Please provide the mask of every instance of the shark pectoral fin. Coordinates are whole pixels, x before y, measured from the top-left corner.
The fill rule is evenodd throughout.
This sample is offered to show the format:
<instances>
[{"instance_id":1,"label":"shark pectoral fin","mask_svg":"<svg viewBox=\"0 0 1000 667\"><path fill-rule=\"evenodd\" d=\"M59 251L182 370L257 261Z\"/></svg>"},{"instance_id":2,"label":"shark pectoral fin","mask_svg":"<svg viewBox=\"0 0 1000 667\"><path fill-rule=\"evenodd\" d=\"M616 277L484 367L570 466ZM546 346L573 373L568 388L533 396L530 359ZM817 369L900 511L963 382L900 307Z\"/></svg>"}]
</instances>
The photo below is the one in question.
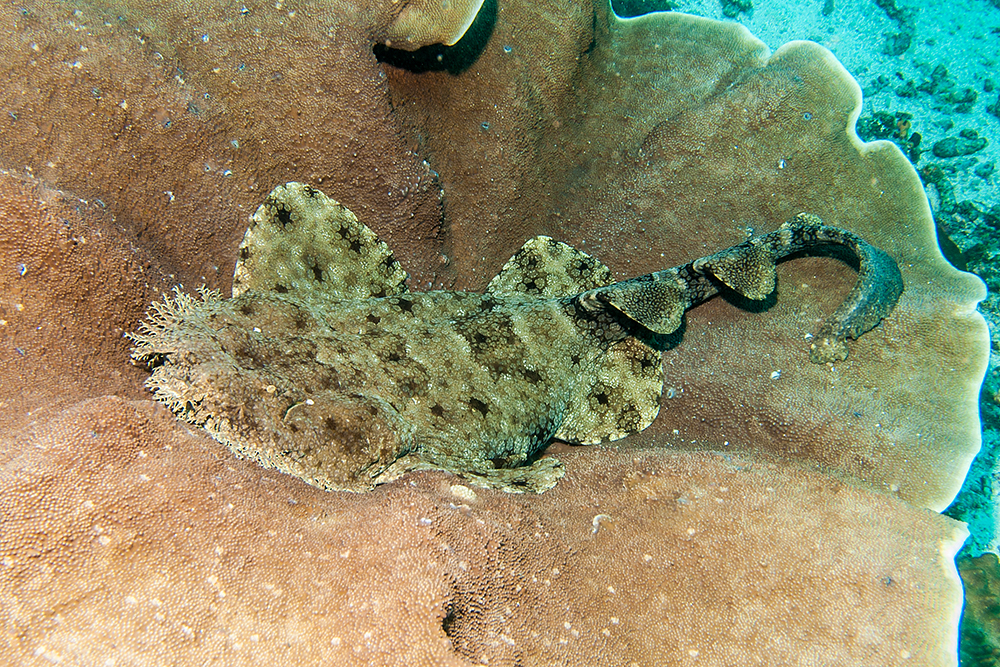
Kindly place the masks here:
<instances>
[{"instance_id":1,"label":"shark pectoral fin","mask_svg":"<svg viewBox=\"0 0 1000 667\"><path fill-rule=\"evenodd\" d=\"M277 430L275 446L264 453L257 453L253 456L263 464L297 476L317 486L331 490L366 491L401 474L397 463L414 449L414 428L385 400L372 396L343 396L328 394L296 402L286 410ZM236 435L229 440L238 442Z\"/></svg>"},{"instance_id":2,"label":"shark pectoral fin","mask_svg":"<svg viewBox=\"0 0 1000 667\"><path fill-rule=\"evenodd\" d=\"M599 301L652 333L664 335L675 332L680 328L684 313L690 304L684 285L676 280L656 278L657 274L650 274L640 278L622 282L597 290L594 295Z\"/></svg>"},{"instance_id":3,"label":"shark pectoral fin","mask_svg":"<svg viewBox=\"0 0 1000 667\"><path fill-rule=\"evenodd\" d=\"M395 295L406 291L406 274L384 242L346 207L307 185L290 182L275 187L250 219L250 224L241 243L233 280L233 297L248 291L263 293L319 293L335 299L365 299Z\"/></svg>"},{"instance_id":4,"label":"shark pectoral fin","mask_svg":"<svg viewBox=\"0 0 1000 667\"><path fill-rule=\"evenodd\" d=\"M553 438L577 444L593 444L618 440L647 428L657 416L663 384L662 359L661 353L633 338L626 338L610 346L604 356L599 361L594 373L578 386L567 407L565 419Z\"/></svg>"},{"instance_id":5,"label":"shark pectoral fin","mask_svg":"<svg viewBox=\"0 0 1000 667\"><path fill-rule=\"evenodd\" d=\"M771 252L765 246L751 241L724 250L694 262L695 270L701 273L709 273L731 289L751 300L763 300L774 291L776 282L774 261Z\"/></svg>"},{"instance_id":6,"label":"shark pectoral fin","mask_svg":"<svg viewBox=\"0 0 1000 667\"><path fill-rule=\"evenodd\" d=\"M424 454L412 470L442 470L468 480L472 485L499 490L510 493L542 493L555 486L565 473L563 465L560 460L552 456L545 456L526 464L508 468L494 468L482 460L465 458L433 457Z\"/></svg>"}]
</instances>

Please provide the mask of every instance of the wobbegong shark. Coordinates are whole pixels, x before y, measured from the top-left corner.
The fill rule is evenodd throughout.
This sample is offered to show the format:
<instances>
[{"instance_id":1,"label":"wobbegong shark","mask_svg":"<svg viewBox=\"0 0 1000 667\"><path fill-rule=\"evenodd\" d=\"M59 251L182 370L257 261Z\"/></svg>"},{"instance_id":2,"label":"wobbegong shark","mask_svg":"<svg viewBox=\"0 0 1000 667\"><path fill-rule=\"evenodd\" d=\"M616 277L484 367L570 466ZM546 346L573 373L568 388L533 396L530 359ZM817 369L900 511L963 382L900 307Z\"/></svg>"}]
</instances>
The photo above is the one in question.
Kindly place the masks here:
<instances>
[{"instance_id":1,"label":"wobbegong shark","mask_svg":"<svg viewBox=\"0 0 1000 667\"><path fill-rule=\"evenodd\" d=\"M481 293L449 291L408 292L407 275L386 245L345 207L305 184L289 183L275 188L253 216L240 246L230 299L204 288L194 297L178 289L153 305L133 338L132 358L152 371L146 386L182 420L198 425L239 455L329 490L365 491L415 469L444 469L481 485L513 491L544 491L563 475L559 460L541 455L552 440L586 445L613 441L647 428L657 416L664 380L660 361L666 338L680 329L685 311L726 290L757 302L775 291L775 263L795 254L836 246L858 270L857 284L814 336L810 356L816 364L847 358L846 339L857 339L891 313L904 287L895 260L850 232L824 225L816 215L800 214L774 231L682 265L615 283L601 261L545 235L528 240Z\"/></svg>"}]
</instances>

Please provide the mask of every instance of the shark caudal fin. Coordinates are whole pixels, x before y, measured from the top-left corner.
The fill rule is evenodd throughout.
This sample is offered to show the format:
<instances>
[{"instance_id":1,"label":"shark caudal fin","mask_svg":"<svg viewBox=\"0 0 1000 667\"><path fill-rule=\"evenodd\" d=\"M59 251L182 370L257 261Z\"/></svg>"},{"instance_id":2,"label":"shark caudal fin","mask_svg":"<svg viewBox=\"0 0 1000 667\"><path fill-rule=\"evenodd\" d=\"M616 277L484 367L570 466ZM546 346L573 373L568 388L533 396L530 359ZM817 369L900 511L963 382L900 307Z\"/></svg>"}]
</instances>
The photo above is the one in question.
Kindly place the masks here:
<instances>
[{"instance_id":1,"label":"shark caudal fin","mask_svg":"<svg viewBox=\"0 0 1000 667\"><path fill-rule=\"evenodd\" d=\"M847 231L824 225L818 217L808 214L800 214L772 232L680 266L587 291L577 297L577 305L588 311L606 310L616 314L646 333L656 335L672 334L681 326L684 312L718 293L723 286L751 300L762 300L775 290L775 264L798 252L812 253L837 245L849 251L858 269L858 278L854 287L842 303L820 328L811 347L810 358L816 363L844 360L848 354L846 339L856 339L873 328L893 310L903 290L903 280L897 264L889 255Z\"/></svg>"}]
</instances>

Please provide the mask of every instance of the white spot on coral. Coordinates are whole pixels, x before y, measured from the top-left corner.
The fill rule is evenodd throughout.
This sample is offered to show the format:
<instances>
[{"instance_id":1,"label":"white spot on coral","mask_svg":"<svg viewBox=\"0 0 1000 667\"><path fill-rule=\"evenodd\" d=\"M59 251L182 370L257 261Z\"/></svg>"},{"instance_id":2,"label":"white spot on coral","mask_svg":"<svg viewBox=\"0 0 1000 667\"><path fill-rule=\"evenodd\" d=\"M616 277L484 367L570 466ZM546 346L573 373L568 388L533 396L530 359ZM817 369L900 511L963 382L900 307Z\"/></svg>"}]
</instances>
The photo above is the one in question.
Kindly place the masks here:
<instances>
[{"instance_id":1,"label":"white spot on coral","mask_svg":"<svg viewBox=\"0 0 1000 667\"><path fill-rule=\"evenodd\" d=\"M596 534L599 530L601 521L610 522L614 520L609 515L603 514L598 514L593 517L592 522L592 528L591 533Z\"/></svg>"},{"instance_id":2,"label":"white spot on coral","mask_svg":"<svg viewBox=\"0 0 1000 667\"><path fill-rule=\"evenodd\" d=\"M467 502L471 502L477 500L478 496L471 488L460 484L450 485L450 490L453 495Z\"/></svg>"},{"instance_id":3,"label":"white spot on coral","mask_svg":"<svg viewBox=\"0 0 1000 667\"><path fill-rule=\"evenodd\" d=\"M62 661L62 657L58 654L52 651L47 650L44 646L38 646L33 653L34 657L39 657L48 662L56 665Z\"/></svg>"}]
</instances>

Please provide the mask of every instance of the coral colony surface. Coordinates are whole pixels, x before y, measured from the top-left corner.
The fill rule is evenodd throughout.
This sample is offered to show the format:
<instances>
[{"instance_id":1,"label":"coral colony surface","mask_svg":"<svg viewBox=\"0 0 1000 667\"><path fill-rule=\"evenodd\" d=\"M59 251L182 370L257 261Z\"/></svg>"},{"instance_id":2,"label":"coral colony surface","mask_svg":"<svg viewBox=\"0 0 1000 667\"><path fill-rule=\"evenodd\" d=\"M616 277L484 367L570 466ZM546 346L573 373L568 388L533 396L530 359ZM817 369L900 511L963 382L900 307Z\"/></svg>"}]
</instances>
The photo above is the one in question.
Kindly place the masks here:
<instances>
[{"instance_id":1,"label":"coral colony surface","mask_svg":"<svg viewBox=\"0 0 1000 667\"><path fill-rule=\"evenodd\" d=\"M612 7L601 0L138 2L43 0L0 4L0 462L0 662L12 664L665 665L958 665L963 591L954 557L970 533L978 551L962 562L968 592L962 662L996 665L997 582L990 458L981 456L959 496L982 441L979 395L990 352L982 281L955 265L992 277L989 239L972 243L991 209L970 201L992 145L987 128L933 129L913 110L873 107L831 50L858 31L857 15L886 23L871 70L854 69L866 91L973 113L983 105L958 68L916 75L906 59L929 40L918 10L891 2L808 5L819 34L782 36L772 51L742 26L635 1ZM750 23L780 5L742 0L702 12ZM900 62L896 80L874 70Z\"/></svg>"}]
</instances>

